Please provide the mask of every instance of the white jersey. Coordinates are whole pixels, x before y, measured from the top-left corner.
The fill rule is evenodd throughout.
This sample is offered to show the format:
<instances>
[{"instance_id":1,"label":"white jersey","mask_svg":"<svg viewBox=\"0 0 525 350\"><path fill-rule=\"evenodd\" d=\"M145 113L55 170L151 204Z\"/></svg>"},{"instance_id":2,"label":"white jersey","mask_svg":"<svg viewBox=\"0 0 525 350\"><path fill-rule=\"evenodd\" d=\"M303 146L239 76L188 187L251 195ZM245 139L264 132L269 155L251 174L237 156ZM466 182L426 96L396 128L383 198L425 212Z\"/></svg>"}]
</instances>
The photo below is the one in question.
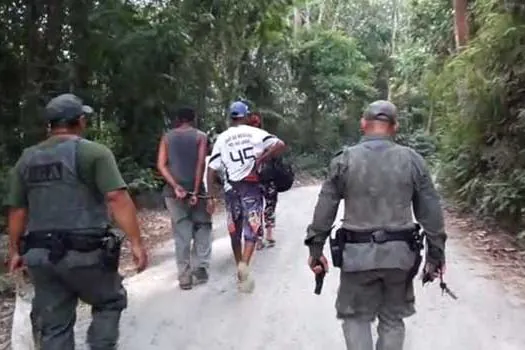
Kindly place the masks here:
<instances>
[{"instance_id":1,"label":"white jersey","mask_svg":"<svg viewBox=\"0 0 525 350\"><path fill-rule=\"evenodd\" d=\"M248 176L254 168L256 158L262 154L267 149L279 141L278 138L261 129L246 125L239 125L230 127L218 136L212 150L212 154L208 166L217 171L223 166L230 181L236 182L242 180Z\"/></svg>"}]
</instances>

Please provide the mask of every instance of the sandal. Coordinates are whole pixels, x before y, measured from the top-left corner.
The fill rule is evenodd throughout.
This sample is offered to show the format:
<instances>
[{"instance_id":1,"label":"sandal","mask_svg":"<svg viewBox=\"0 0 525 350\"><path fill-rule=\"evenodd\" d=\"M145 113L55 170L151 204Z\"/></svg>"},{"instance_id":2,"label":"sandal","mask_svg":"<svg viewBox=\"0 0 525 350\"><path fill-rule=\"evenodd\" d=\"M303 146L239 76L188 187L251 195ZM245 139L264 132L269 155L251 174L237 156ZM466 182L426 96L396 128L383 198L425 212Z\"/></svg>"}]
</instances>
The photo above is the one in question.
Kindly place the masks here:
<instances>
[{"instance_id":1,"label":"sandal","mask_svg":"<svg viewBox=\"0 0 525 350\"><path fill-rule=\"evenodd\" d=\"M259 239L256 244L256 248L257 250L261 250L265 248L265 244L263 240L261 239Z\"/></svg>"},{"instance_id":2,"label":"sandal","mask_svg":"<svg viewBox=\"0 0 525 350\"><path fill-rule=\"evenodd\" d=\"M274 239L266 239L267 245L270 248L275 246L276 242Z\"/></svg>"}]
</instances>

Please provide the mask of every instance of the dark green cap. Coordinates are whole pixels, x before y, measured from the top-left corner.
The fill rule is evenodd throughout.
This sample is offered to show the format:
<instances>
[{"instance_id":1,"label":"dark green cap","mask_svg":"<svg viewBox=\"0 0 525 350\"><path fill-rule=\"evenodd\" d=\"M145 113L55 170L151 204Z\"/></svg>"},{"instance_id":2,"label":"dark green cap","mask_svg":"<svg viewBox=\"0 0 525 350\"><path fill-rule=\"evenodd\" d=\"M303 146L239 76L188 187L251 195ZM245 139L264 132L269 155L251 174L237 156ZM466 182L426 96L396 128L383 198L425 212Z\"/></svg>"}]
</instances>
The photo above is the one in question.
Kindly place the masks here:
<instances>
[{"instance_id":1,"label":"dark green cap","mask_svg":"<svg viewBox=\"0 0 525 350\"><path fill-rule=\"evenodd\" d=\"M365 120L377 120L392 123L390 124L395 124L397 120L397 110L396 106L392 103L388 101L384 100L379 100L370 104L365 111L363 116Z\"/></svg>"},{"instance_id":2,"label":"dark green cap","mask_svg":"<svg viewBox=\"0 0 525 350\"><path fill-rule=\"evenodd\" d=\"M45 110L45 117L46 121L57 121L61 120L64 121L73 120L83 115L93 113L93 108L87 105L84 105L82 100L77 96L71 93L67 93L58 96L54 98L46 105Z\"/></svg>"}]
</instances>

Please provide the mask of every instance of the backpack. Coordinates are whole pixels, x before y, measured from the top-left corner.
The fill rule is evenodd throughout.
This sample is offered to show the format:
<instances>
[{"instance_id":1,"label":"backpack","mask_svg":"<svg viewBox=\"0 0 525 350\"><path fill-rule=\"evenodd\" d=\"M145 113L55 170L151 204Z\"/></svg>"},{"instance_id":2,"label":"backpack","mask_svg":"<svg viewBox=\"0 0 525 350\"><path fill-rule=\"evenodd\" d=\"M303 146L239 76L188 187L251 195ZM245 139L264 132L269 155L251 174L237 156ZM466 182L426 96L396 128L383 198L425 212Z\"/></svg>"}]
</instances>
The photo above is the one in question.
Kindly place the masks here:
<instances>
[{"instance_id":1,"label":"backpack","mask_svg":"<svg viewBox=\"0 0 525 350\"><path fill-rule=\"evenodd\" d=\"M271 160L264 164L259 174L261 183L265 183L274 182L276 189L279 193L288 191L292 186L295 179L295 175L293 170L290 164L284 161L282 157L278 157Z\"/></svg>"}]
</instances>

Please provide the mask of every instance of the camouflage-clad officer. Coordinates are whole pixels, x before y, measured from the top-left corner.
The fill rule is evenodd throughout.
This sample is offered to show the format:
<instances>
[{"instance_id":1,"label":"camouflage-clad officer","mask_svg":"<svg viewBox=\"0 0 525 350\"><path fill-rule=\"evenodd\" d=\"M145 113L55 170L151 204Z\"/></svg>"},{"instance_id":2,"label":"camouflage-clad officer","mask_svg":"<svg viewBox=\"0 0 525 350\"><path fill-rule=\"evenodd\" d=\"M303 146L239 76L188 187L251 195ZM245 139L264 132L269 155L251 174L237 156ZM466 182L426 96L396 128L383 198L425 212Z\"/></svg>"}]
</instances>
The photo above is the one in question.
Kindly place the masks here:
<instances>
[{"instance_id":1,"label":"camouflage-clad officer","mask_svg":"<svg viewBox=\"0 0 525 350\"><path fill-rule=\"evenodd\" d=\"M109 208L114 219L130 240L134 259L139 272L147 266L147 256L141 240L136 211L117 166L114 156L107 147L80 137L86 126L86 114L93 111L76 96L71 94L63 94L51 100L46 107L45 114L50 133L48 139L25 150L11 173L7 203L9 207L8 228L10 239L10 270L14 271L24 263L27 267L35 289L32 314L39 320L41 350L70 350L75 348L73 331L78 300L82 300L92 306L92 322L88 332L88 342L92 350L116 350L121 312L127 305L127 295L118 272L119 240L108 228L110 223L108 213Z\"/></svg>"},{"instance_id":2,"label":"camouflage-clad officer","mask_svg":"<svg viewBox=\"0 0 525 350\"><path fill-rule=\"evenodd\" d=\"M377 350L402 350L404 341L405 331L403 318L415 314L413 285L412 281L417 252L413 245L415 226L413 222L412 209L418 222L426 231L428 245L426 270L436 277L444 268L444 252L446 237L440 200L432 182L428 169L422 157L412 149L394 143L393 137L398 128L396 107L388 101L377 101L369 105L361 120L361 125L364 135L359 143L340 152L331 162L328 176L321 189L312 222L307 229L306 243L310 250L309 265L315 273L320 273L322 264L327 270L327 262L323 254L323 246L333 224L340 201L344 200L345 207L341 235L343 242L340 282L336 303L337 317L342 320L347 349L356 350L372 350L371 322L377 317L379 321Z\"/></svg>"}]
</instances>

